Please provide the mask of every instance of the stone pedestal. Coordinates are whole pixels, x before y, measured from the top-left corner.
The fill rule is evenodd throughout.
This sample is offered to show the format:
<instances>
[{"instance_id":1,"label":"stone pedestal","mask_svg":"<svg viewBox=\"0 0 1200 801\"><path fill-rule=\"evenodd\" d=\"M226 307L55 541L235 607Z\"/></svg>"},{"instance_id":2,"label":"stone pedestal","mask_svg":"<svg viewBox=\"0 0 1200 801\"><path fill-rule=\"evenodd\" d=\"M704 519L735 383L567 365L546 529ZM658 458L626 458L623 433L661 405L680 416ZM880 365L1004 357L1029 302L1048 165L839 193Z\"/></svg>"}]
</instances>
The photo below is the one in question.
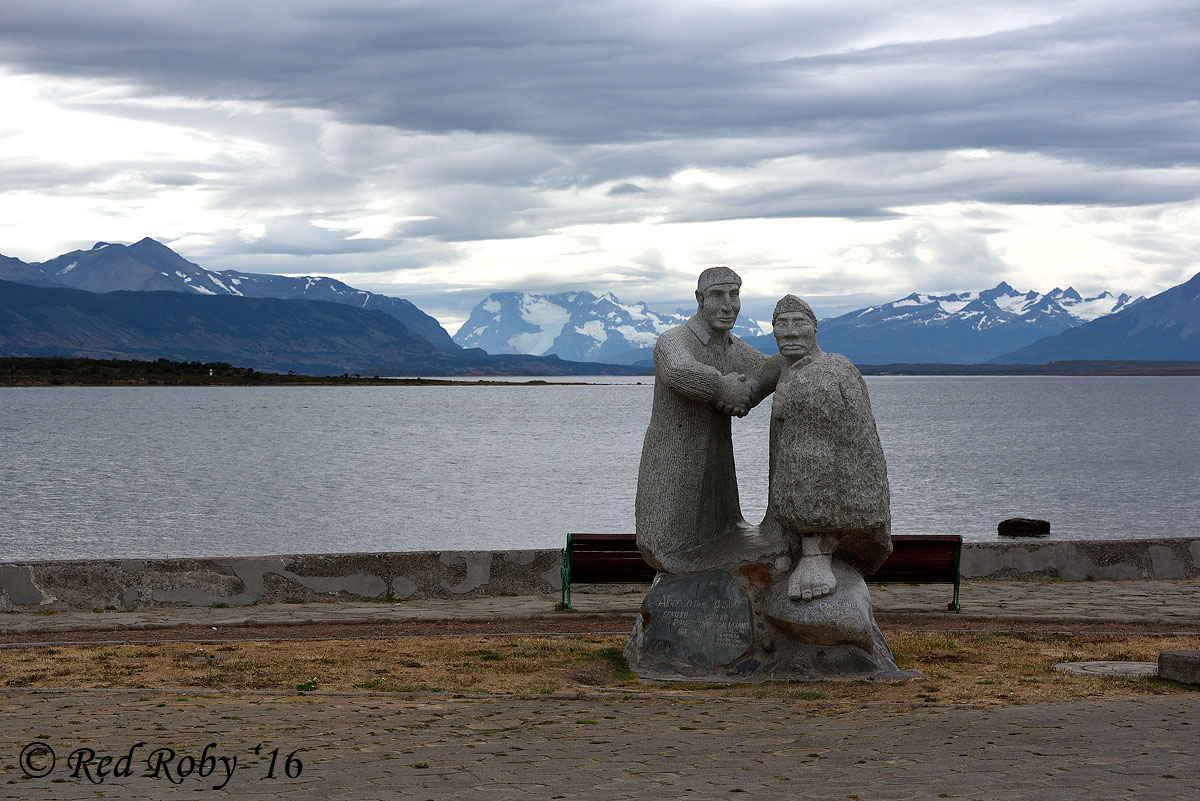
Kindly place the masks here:
<instances>
[{"instance_id":1,"label":"stone pedestal","mask_svg":"<svg viewBox=\"0 0 1200 801\"><path fill-rule=\"evenodd\" d=\"M627 662L640 678L659 681L706 681L739 682L776 680L874 679L893 680L921 677L920 672L899 670L873 618L868 591L859 573L835 559L834 569L839 585L833 594L811 601L791 601L787 596L786 560L782 563L752 563L733 568L681 575L659 574L645 599L624 653Z\"/></svg>"}]
</instances>

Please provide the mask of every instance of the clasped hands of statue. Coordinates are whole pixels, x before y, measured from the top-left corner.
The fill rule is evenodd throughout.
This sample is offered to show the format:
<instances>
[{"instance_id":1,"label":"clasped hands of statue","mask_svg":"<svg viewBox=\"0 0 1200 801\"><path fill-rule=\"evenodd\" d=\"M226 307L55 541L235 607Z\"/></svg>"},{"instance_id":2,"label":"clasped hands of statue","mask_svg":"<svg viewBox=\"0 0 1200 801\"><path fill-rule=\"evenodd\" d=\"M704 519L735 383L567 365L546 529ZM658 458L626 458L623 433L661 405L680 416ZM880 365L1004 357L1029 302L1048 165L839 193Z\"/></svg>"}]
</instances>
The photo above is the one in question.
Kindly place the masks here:
<instances>
[{"instance_id":1,"label":"clasped hands of statue","mask_svg":"<svg viewBox=\"0 0 1200 801\"><path fill-rule=\"evenodd\" d=\"M721 376L718 382L717 391L714 401L715 408L722 413L741 418L748 414L753 405L753 397L755 393L755 383L744 374L736 373L730 373Z\"/></svg>"}]
</instances>

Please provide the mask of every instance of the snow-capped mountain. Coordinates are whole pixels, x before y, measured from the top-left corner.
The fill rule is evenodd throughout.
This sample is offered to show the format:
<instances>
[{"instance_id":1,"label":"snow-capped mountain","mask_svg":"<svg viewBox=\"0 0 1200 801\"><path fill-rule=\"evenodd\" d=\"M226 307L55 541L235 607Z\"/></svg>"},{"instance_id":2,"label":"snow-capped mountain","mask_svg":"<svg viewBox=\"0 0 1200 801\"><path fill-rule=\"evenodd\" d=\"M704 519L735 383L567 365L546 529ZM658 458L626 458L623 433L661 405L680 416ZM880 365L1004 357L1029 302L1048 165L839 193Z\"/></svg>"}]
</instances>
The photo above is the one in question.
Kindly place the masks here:
<instances>
[{"instance_id":1,"label":"snow-capped mountain","mask_svg":"<svg viewBox=\"0 0 1200 801\"><path fill-rule=\"evenodd\" d=\"M1106 291L1086 299L1072 288L1056 289L1044 294L1035 291L1021 292L1003 282L989 290L936 295L913 293L901 299L820 321L819 340L823 350L842 353L858 364L923 363L981 363L1046 337L1122 310L1144 299ZM774 341L770 336L750 341L762 350L774 352Z\"/></svg>"},{"instance_id":2,"label":"snow-capped mountain","mask_svg":"<svg viewBox=\"0 0 1200 801\"><path fill-rule=\"evenodd\" d=\"M682 312L666 314L650 309L644 302L624 304L610 292L597 296L585 290L552 294L505 292L491 294L473 308L470 316L454 336L454 341L463 347L479 347L490 353L556 355L563 359L627 364L650 359L655 342L662 332L685 322L690 315ZM734 334L743 337L760 335L765 330L753 321L740 318Z\"/></svg>"},{"instance_id":3,"label":"snow-capped mountain","mask_svg":"<svg viewBox=\"0 0 1200 801\"><path fill-rule=\"evenodd\" d=\"M1059 360L1148 360L1191 361L1200 360L1200 272L1185 282L1119 311L1038 341L1031 345L993 359L996 364L1036 364Z\"/></svg>"},{"instance_id":4,"label":"snow-capped mountain","mask_svg":"<svg viewBox=\"0 0 1200 801\"><path fill-rule=\"evenodd\" d=\"M844 354L859 364L917 363L980 363L1052 335L1129 307L1142 299L1106 291L1086 299L1072 288L1022 292L1003 282L989 290L936 295L913 293L901 299L820 321L819 338L823 349ZM611 292L600 296L582 291L551 294L508 292L491 294L477 305L453 339L462 347L479 347L491 353L555 354L565 359L629 364L649 360L658 334L685 321L691 312L682 309L672 314L656 312L641 302L623 305ZM765 352L777 350L768 325L742 317L733 332Z\"/></svg>"},{"instance_id":5,"label":"snow-capped mountain","mask_svg":"<svg viewBox=\"0 0 1200 801\"><path fill-rule=\"evenodd\" d=\"M29 264L7 257L0 257L0 279L49 286L60 286L101 293L120 290L143 291L171 291L209 295L226 295L267 298L318 300L382 311L399 320L414 333L443 351L458 351L458 347L438 322L407 300L356 289L333 279L322 277L291 277L233 271L212 271L188 261L168 247L149 237L129 246L99 241L88 251L74 251L45 262Z\"/></svg>"},{"instance_id":6,"label":"snow-capped mountain","mask_svg":"<svg viewBox=\"0 0 1200 801\"><path fill-rule=\"evenodd\" d=\"M925 325L935 324L952 319L970 322L978 331L1006 325L1018 320L1028 325L1044 324L1050 321L1075 321L1067 325L1077 325L1120 310L1142 298L1134 299L1125 293L1115 297L1107 290L1092 298L1083 298L1072 288L1056 288L1044 295L1033 291L1020 293L1004 281L994 288L980 292L964 292L940 296L914 293L899 300L849 313L832 319L861 327L900 322Z\"/></svg>"}]
</instances>

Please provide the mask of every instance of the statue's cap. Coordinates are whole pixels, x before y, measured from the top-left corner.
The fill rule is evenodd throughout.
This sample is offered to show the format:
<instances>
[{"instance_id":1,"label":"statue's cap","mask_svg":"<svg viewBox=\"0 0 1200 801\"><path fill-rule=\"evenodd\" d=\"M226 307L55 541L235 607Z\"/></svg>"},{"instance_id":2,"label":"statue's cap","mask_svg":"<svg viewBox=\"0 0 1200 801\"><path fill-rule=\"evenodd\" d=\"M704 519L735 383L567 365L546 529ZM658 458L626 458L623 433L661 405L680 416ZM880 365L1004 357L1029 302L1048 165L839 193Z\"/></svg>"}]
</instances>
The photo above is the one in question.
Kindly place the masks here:
<instances>
[{"instance_id":1,"label":"statue's cap","mask_svg":"<svg viewBox=\"0 0 1200 801\"><path fill-rule=\"evenodd\" d=\"M736 272L726 266L717 266L706 269L700 274L697 284L697 290L703 294L710 286L721 284L731 284L740 287L743 281Z\"/></svg>"},{"instance_id":2,"label":"statue's cap","mask_svg":"<svg viewBox=\"0 0 1200 801\"><path fill-rule=\"evenodd\" d=\"M779 316L784 313L795 312L801 312L808 316L812 321L815 327L816 323L816 317L810 306L804 300L793 294L788 294L779 300L775 306L772 318L772 325Z\"/></svg>"}]
</instances>

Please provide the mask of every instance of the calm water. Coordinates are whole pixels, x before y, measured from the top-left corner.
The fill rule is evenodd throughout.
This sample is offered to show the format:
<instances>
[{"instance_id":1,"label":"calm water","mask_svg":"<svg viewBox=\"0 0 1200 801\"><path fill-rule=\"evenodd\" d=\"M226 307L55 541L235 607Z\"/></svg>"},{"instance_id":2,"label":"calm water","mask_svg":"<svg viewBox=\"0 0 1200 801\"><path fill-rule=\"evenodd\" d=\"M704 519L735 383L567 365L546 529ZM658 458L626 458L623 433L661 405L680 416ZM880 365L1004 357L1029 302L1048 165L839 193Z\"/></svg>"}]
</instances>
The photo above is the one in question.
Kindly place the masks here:
<instances>
[{"instance_id":1,"label":"calm water","mask_svg":"<svg viewBox=\"0 0 1200 801\"><path fill-rule=\"evenodd\" d=\"M560 547L567 531L632 531L638 457L650 407L650 378L594 386L428 387L89 388L0 389L0 560L186 556L317 552ZM997 521L1017 515L1047 518L1060 538L1200 536L1200 378L883 377L867 379L889 467L895 533L960 533L969 540L993 539ZM766 506L768 402L734 425L744 512L757 521Z\"/></svg>"}]
</instances>

